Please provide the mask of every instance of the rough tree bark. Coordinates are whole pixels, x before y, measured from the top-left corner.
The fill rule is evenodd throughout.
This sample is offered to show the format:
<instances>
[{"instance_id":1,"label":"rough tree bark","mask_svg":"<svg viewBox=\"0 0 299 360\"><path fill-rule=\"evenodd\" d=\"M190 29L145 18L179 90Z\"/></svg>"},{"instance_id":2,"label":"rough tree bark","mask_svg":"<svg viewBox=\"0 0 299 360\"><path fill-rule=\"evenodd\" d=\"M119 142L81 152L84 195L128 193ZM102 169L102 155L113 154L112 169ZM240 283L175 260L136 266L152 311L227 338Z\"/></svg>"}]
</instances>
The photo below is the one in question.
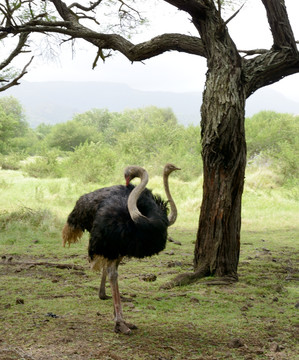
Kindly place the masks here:
<instances>
[{"instance_id":1,"label":"rough tree bark","mask_svg":"<svg viewBox=\"0 0 299 360\"><path fill-rule=\"evenodd\" d=\"M51 0L61 20L50 21L42 14L33 16L29 21L18 24L16 20L10 22L15 26L0 27L0 32L10 32L15 34L36 32L65 34L70 39L81 38L94 45L98 48L97 60L100 56L104 61L105 56L102 51L109 49L119 51L131 61L141 61L171 50L180 51L206 57L208 69L201 112L202 138L202 153L204 168L203 196L194 255L194 272L181 275L164 287L189 283L207 275L213 275L235 281L237 274L240 246L241 212L241 200L243 191L246 160L246 147L244 127L245 100L257 89L275 82L288 75L299 72L299 55L293 32L289 22L284 0L261 0L265 8L273 38L273 45L271 49L248 50L237 50L235 45L227 29L226 23L221 16L221 0L163 0L189 14L200 37L177 34L165 34L136 45L118 34L107 34L89 29L81 24L82 12L94 9L102 1L97 1L87 10L75 3L69 6L60 0ZM22 6L26 6L28 1L22 0Z\"/></svg>"},{"instance_id":2,"label":"rough tree bark","mask_svg":"<svg viewBox=\"0 0 299 360\"><path fill-rule=\"evenodd\" d=\"M242 73L242 62L239 54L234 44L230 38L224 23L217 16L215 8L214 21L210 18L200 21L198 27L202 39L208 50L208 71L201 112L202 140L202 153L204 172L203 196L195 249L194 254L194 268L198 276L205 275L230 276L236 280L240 246L241 210L241 199L243 190L246 160L246 149L244 125L245 111L245 94Z\"/></svg>"}]
</instances>

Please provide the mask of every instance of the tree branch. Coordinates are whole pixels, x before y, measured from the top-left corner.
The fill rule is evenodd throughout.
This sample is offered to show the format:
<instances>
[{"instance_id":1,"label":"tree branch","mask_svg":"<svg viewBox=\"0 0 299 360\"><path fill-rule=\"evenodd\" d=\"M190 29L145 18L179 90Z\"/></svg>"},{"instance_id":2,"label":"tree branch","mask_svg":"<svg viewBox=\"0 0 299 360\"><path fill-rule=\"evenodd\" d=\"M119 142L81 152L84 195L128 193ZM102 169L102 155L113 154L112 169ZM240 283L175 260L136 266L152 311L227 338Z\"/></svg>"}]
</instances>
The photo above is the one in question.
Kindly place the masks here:
<instances>
[{"instance_id":1,"label":"tree branch","mask_svg":"<svg viewBox=\"0 0 299 360\"><path fill-rule=\"evenodd\" d=\"M262 87L276 82L289 75L299 72L299 54L293 32L288 17L287 11L283 0L261 0L265 7L274 42L271 50L263 52L258 56L253 59L248 60L244 62L244 74L247 83L246 90L246 97L249 97L253 92Z\"/></svg>"},{"instance_id":2,"label":"tree branch","mask_svg":"<svg viewBox=\"0 0 299 360\"><path fill-rule=\"evenodd\" d=\"M32 56L30 60L25 66L19 75L17 76L11 81L5 85L0 87L0 92L2 92L13 86L18 85L19 85L19 82L18 82L26 73L27 75L27 69L31 63L34 57Z\"/></svg>"},{"instance_id":3,"label":"tree branch","mask_svg":"<svg viewBox=\"0 0 299 360\"><path fill-rule=\"evenodd\" d=\"M99 0L95 2L89 7L86 7L76 2L71 4L71 5L68 6L69 10L70 9L74 7L76 7L84 11L91 11L95 9L102 1L103 0Z\"/></svg>"},{"instance_id":4,"label":"tree branch","mask_svg":"<svg viewBox=\"0 0 299 360\"><path fill-rule=\"evenodd\" d=\"M271 50L254 58L255 59L245 60L244 67L244 75L247 83L246 90L246 97L248 97L254 92L258 89L263 87L274 83L289 75L294 74L299 72L299 54L294 54L293 50L289 48L285 48L279 51Z\"/></svg>"},{"instance_id":5,"label":"tree branch","mask_svg":"<svg viewBox=\"0 0 299 360\"><path fill-rule=\"evenodd\" d=\"M260 49L246 50L242 50L238 49L238 52L241 53L245 53L247 57L248 56L253 55L258 55L267 53L270 50L264 49Z\"/></svg>"},{"instance_id":6,"label":"tree branch","mask_svg":"<svg viewBox=\"0 0 299 360\"><path fill-rule=\"evenodd\" d=\"M104 34L93 31L79 24L73 25L73 21L63 21L49 22L37 20L34 20L20 26L11 28L0 27L0 32L4 32L16 34L24 32L27 33L33 32L40 33L58 33L66 35L72 38L81 38L91 43L101 49L110 49L121 52L125 56L131 61L141 61L161 54L168 51L178 51L196 55L205 56L205 49L200 38L192 36L180 34L165 34L155 37L148 41L136 45L126 39L120 35L116 34Z\"/></svg>"},{"instance_id":7,"label":"tree branch","mask_svg":"<svg viewBox=\"0 0 299 360\"><path fill-rule=\"evenodd\" d=\"M242 9L244 7L245 3L243 3L241 7L229 18L225 21L225 25L226 25L234 18L235 18Z\"/></svg>"},{"instance_id":8,"label":"tree branch","mask_svg":"<svg viewBox=\"0 0 299 360\"><path fill-rule=\"evenodd\" d=\"M287 47L291 48L294 52L298 52L291 25L290 24L287 12L285 5L284 0L261 0L263 3L267 13L267 16L274 42L273 46L275 50Z\"/></svg>"},{"instance_id":9,"label":"tree branch","mask_svg":"<svg viewBox=\"0 0 299 360\"><path fill-rule=\"evenodd\" d=\"M25 32L20 34L18 43L16 47L15 48L5 60L1 63L0 64L0 70L1 70L10 64L14 58L20 54L21 52L25 52L22 50L26 44L26 42L28 39L29 33L27 32Z\"/></svg>"},{"instance_id":10,"label":"tree branch","mask_svg":"<svg viewBox=\"0 0 299 360\"><path fill-rule=\"evenodd\" d=\"M175 51L188 53L205 57L205 49L200 39L196 37L179 34L165 34L155 37L148 41L135 45L119 35L113 35L97 34L97 37L85 37L85 40L93 44L102 49L112 49L120 52L132 62L145 60L161 54L168 51Z\"/></svg>"},{"instance_id":11,"label":"tree branch","mask_svg":"<svg viewBox=\"0 0 299 360\"><path fill-rule=\"evenodd\" d=\"M12 266L18 266L23 265L26 267L30 267L41 266L57 268L61 269L74 270L85 270L85 268L83 266L71 264L54 263L50 263L45 261L41 262L0 262L0 265L7 266L7 265Z\"/></svg>"},{"instance_id":12,"label":"tree branch","mask_svg":"<svg viewBox=\"0 0 299 360\"><path fill-rule=\"evenodd\" d=\"M164 1L176 7L181 10L188 12L191 15L204 15L206 10L208 10L210 6L209 5L210 0L187 0L189 1L183 0L166 0Z\"/></svg>"}]
</instances>

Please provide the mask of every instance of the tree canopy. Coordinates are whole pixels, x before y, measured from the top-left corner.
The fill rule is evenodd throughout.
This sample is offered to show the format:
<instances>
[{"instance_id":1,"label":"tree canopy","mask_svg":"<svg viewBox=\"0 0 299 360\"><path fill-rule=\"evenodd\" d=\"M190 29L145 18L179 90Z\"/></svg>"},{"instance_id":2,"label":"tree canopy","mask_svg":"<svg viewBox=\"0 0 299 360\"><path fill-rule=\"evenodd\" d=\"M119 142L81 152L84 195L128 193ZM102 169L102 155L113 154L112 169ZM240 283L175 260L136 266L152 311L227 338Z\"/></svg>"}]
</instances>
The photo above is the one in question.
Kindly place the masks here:
<instances>
[{"instance_id":1,"label":"tree canopy","mask_svg":"<svg viewBox=\"0 0 299 360\"><path fill-rule=\"evenodd\" d=\"M12 97L5 97L0 99L0 153L3 152L4 153L17 142L22 137L26 135L30 130L27 122L26 122L24 110L18 100Z\"/></svg>"}]
</instances>

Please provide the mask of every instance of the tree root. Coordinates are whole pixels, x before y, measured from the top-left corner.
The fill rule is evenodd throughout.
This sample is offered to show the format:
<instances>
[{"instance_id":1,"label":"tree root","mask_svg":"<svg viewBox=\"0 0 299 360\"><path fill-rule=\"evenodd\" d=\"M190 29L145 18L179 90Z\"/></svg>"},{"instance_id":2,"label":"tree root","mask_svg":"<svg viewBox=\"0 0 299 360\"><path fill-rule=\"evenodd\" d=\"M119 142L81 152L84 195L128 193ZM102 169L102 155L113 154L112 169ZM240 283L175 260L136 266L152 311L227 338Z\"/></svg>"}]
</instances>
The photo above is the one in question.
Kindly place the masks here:
<instances>
[{"instance_id":1,"label":"tree root","mask_svg":"<svg viewBox=\"0 0 299 360\"><path fill-rule=\"evenodd\" d=\"M170 289L176 286L182 286L191 284L205 277L210 276L211 276L211 274L208 267L206 266L202 266L194 272L192 273L184 273L177 276L173 279L170 282L166 283L160 287L161 290ZM237 281L238 281L238 277L233 275L229 276L228 274L227 276L219 277L210 280L206 282L203 282L203 284L208 285L229 285Z\"/></svg>"},{"instance_id":2,"label":"tree root","mask_svg":"<svg viewBox=\"0 0 299 360\"><path fill-rule=\"evenodd\" d=\"M161 286L160 289L170 289L176 286L182 286L191 284L204 277L209 275L206 267L201 267L196 271L192 273L184 273L177 276L169 282Z\"/></svg>"},{"instance_id":3,"label":"tree root","mask_svg":"<svg viewBox=\"0 0 299 360\"><path fill-rule=\"evenodd\" d=\"M238 277L234 276L225 276L221 277L218 277L214 279L208 280L210 281L203 282L203 284L208 285L230 285L238 281Z\"/></svg>"}]
</instances>

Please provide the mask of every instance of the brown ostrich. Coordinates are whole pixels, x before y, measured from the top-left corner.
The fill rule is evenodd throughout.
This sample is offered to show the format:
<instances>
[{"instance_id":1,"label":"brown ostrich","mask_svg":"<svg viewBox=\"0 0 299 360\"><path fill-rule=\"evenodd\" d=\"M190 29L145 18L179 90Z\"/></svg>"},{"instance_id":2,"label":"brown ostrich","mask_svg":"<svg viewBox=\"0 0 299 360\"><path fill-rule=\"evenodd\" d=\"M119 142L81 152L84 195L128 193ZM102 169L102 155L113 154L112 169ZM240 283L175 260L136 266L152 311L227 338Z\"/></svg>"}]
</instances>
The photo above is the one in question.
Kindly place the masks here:
<instances>
[{"instance_id":1,"label":"brown ostrich","mask_svg":"<svg viewBox=\"0 0 299 360\"><path fill-rule=\"evenodd\" d=\"M167 237L167 228L175 222L177 215L176 207L169 190L168 179L171 172L180 169L171 164L166 164L164 170L164 186L168 201L162 200L160 196L154 195L146 187L149 178L146 170L138 166L130 166L126 168L124 174L127 186L119 185L103 188L81 196L69 216L62 232L63 244L77 242L86 229L90 234L88 253L92 270L104 270L100 290L100 297L106 297L105 290L105 279L107 274L109 279L114 306L115 324L114 331L129 335L132 329L137 327L124 321L118 284L118 266L124 256L142 258L157 254L165 248ZM138 176L142 181L135 187L129 181ZM172 211L168 217L168 202Z\"/></svg>"}]
</instances>

